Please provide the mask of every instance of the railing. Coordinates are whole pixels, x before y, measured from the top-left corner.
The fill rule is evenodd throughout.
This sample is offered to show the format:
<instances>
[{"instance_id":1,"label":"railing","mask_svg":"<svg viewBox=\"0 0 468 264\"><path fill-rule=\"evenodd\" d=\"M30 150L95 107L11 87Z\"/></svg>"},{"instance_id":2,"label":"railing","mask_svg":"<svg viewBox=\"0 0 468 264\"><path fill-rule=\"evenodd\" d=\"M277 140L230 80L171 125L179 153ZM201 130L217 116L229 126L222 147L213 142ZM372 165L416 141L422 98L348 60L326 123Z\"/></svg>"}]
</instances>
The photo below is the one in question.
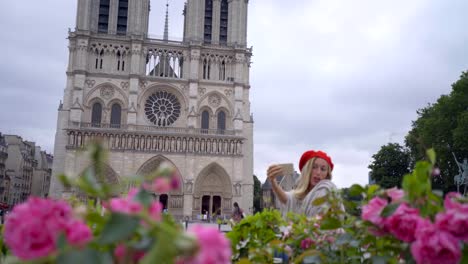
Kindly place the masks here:
<instances>
[{"instance_id":1,"label":"railing","mask_svg":"<svg viewBox=\"0 0 468 264\"><path fill-rule=\"evenodd\" d=\"M197 135L211 135L230 136L234 136L236 131L234 130L209 129L193 128L171 127L146 126L142 125L113 124L103 123L97 123L75 122L69 122L69 128L74 128L98 130L108 129L117 132L117 130L123 130L126 132L130 131L141 132L154 132L172 134Z\"/></svg>"}]
</instances>

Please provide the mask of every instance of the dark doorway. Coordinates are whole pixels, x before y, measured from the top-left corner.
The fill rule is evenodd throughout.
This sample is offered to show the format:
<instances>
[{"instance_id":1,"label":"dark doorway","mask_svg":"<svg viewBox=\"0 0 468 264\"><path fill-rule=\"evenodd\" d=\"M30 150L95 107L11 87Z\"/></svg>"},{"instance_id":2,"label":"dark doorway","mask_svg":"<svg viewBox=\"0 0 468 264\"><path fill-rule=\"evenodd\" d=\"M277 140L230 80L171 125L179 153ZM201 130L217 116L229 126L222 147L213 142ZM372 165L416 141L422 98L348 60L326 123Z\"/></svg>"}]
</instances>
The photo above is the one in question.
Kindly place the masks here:
<instances>
[{"instance_id":1,"label":"dark doorway","mask_svg":"<svg viewBox=\"0 0 468 264\"><path fill-rule=\"evenodd\" d=\"M219 196L213 196L213 200L212 213L213 215L220 216L221 214L221 197Z\"/></svg>"},{"instance_id":2,"label":"dark doorway","mask_svg":"<svg viewBox=\"0 0 468 264\"><path fill-rule=\"evenodd\" d=\"M167 209L168 201L168 195L166 194L162 194L161 196L160 194L159 201L163 206L163 210Z\"/></svg>"},{"instance_id":3,"label":"dark doorway","mask_svg":"<svg viewBox=\"0 0 468 264\"><path fill-rule=\"evenodd\" d=\"M202 197L202 201L201 212L202 215L209 214L210 210L209 211L210 207L210 199L211 197L206 195Z\"/></svg>"}]
</instances>

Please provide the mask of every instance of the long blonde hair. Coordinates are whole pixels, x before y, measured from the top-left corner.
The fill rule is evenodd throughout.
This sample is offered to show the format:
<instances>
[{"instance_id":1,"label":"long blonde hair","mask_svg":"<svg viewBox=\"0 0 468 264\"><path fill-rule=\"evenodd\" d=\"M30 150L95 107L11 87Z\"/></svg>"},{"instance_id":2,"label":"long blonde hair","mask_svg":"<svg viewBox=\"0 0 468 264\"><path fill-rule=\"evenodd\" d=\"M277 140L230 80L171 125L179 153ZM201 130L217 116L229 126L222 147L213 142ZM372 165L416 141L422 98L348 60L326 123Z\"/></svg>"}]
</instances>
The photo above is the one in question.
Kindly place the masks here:
<instances>
[{"instance_id":1,"label":"long blonde hair","mask_svg":"<svg viewBox=\"0 0 468 264\"><path fill-rule=\"evenodd\" d=\"M310 192L311 189L309 188L311 176L312 171L314 162L317 158L315 157L306 162L301 172L301 176L300 176L297 187L294 189L293 193L296 198L300 200L304 199L306 195ZM330 167L327 163L327 174L326 179L327 179L331 180L332 176L330 168Z\"/></svg>"}]
</instances>

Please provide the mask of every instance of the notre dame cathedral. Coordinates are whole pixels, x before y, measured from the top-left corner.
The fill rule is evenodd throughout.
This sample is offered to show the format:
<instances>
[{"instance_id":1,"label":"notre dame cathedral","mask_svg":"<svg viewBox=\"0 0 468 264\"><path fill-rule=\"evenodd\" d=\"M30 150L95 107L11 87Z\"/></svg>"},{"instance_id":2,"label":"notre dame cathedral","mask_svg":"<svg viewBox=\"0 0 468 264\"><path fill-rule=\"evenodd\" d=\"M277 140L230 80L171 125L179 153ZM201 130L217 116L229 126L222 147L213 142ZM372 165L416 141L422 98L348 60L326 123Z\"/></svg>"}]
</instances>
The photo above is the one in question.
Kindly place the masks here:
<instances>
[{"instance_id":1,"label":"notre dame cathedral","mask_svg":"<svg viewBox=\"0 0 468 264\"><path fill-rule=\"evenodd\" d=\"M88 155L79 150L94 138L101 138L109 152L106 168L107 181L114 183L124 182L134 175L141 175L153 172L163 161L171 164L180 172L182 184L178 190L156 196L175 217L194 218L203 213L215 213L230 214L233 202L238 202L245 211L253 206L253 122L250 110L249 92L250 88L249 79L251 48L247 48L247 14L248 0L185 0L183 41L173 41L168 38L166 10L166 28L162 39L148 38L150 0L78 0L76 23L75 29L69 32L69 56L63 100L58 110L58 118L55 142L51 196L62 197L64 190L55 178L62 173L77 178L89 165Z\"/></svg>"}]
</instances>

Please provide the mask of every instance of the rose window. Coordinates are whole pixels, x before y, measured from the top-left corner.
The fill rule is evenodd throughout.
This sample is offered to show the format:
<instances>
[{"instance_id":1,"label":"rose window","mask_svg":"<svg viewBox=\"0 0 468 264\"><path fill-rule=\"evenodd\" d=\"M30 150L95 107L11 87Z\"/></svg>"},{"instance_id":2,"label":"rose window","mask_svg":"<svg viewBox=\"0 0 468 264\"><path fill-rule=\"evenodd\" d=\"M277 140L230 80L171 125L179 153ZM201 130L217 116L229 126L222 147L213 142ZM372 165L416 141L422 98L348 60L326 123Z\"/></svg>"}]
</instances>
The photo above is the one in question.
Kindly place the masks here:
<instances>
[{"instance_id":1,"label":"rose window","mask_svg":"<svg viewBox=\"0 0 468 264\"><path fill-rule=\"evenodd\" d=\"M176 96L171 93L164 91L159 91L149 96L145 103L145 113L147 118L154 124L158 126L167 126L173 124L177 120L180 115L180 111L181 107L179 101Z\"/></svg>"}]
</instances>

